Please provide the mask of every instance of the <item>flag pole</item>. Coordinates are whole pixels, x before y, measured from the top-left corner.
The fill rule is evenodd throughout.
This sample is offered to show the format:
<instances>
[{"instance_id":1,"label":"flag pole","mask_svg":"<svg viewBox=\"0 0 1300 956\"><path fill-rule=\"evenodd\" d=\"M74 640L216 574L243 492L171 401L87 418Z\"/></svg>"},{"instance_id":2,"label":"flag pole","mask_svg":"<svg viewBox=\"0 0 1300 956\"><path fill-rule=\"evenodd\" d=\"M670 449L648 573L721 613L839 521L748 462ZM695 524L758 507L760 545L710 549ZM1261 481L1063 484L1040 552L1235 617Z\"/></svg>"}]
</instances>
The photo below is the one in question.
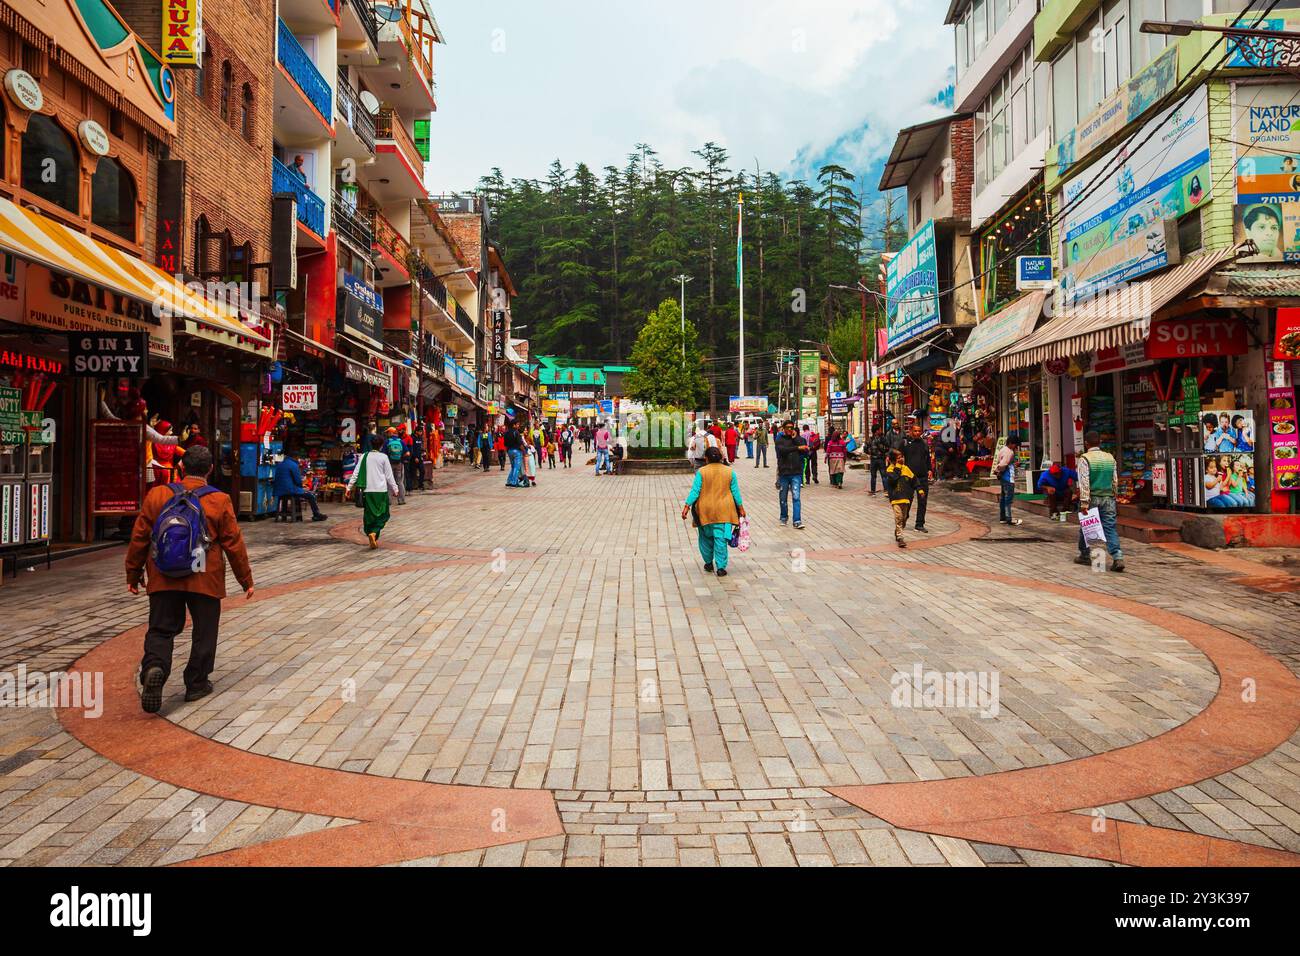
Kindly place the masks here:
<instances>
[{"instance_id":1,"label":"flag pole","mask_svg":"<svg viewBox=\"0 0 1300 956\"><path fill-rule=\"evenodd\" d=\"M737 262L739 294L739 383L738 396L745 397L745 350L744 327L744 296L743 273L743 190L739 195Z\"/></svg>"}]
</instances>

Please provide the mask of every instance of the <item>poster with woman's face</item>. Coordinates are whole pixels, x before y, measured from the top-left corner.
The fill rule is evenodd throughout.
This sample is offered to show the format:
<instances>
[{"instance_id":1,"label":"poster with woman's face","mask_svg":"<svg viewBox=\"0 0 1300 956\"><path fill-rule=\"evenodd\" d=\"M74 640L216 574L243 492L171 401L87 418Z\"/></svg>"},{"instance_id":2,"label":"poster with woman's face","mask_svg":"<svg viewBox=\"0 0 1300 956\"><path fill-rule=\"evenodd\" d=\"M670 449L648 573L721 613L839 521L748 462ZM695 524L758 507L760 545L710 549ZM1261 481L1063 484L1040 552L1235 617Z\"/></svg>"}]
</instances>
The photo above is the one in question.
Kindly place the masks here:
<instances>
[{"instance_id":1,"label":"poster with woman's face","mask_svg":"<svg viewBox=\"0 0 1300 956\"><path fill-rule=\"evenodd\" d=\"M1300 202L1263 202L1234 206L1235 241L1239 244L1248 239L1254 242L1258 250L1256 255L1241 258L1238 262L1267 262L1300 261Z\"/></svg>"}]
</instances>

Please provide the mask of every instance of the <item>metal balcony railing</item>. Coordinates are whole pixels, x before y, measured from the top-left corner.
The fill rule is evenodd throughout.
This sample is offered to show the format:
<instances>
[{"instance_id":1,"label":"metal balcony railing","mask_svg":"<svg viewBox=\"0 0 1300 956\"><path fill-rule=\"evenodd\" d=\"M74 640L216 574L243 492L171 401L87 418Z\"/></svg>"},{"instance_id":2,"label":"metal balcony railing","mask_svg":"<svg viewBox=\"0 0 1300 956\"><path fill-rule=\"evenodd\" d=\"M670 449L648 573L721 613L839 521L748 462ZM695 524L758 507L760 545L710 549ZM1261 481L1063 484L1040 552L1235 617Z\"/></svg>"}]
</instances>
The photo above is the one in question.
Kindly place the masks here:
<instances>
[{"instance_id":1,"label":"metal balcony railing","mask_svg":"<svg viewBox=\"0 0 1300 956\"><path fill-rule=\"evenodd\" d=\"M370 218L348 201L337 189L332 192L333 225L334 230L361 251L369 255L373 245L373 231Z\"/></svg>"},{"instance_id":2,"label":"metal balcony railing","mask_svg":"<svg viewBox=\"0 0 1300 956\"><path fill-rule=\"evenodd\" d=\"M277 40L277 59L328 124L332 119L332 95L329 85L285 22L279 18Z\"/></svg>"},{"instance_id":3,"label":"metal balcony railing","mask_svg":"<svg viewBox=\"0 0 1300 956\"><path fill-rule=\"evenodd\" d=\"M352 8L360 21L375 50L379 49L378 26L372 5L366 0L344 0Z\"/></svg>"},{"instance_id":4,"label":"metal balcony railing","mask_svg":"<svg viewBox=\"0 0 1300 956\"><path fill-rule=\"evenodd\" d=\"M377 248L385 251L405 269L407 265L410 249L408 241L404 239L392 224L376 209L371 209L370 214L370 223L373 237L372 242L372 248Z\"/></svg>"},{"instance_id":5,"label":"metal balcony railing","mask_svg":"<svg viewBox=\"0 0 1300 956\"><path fill-rule=\"evenodd\" d=\"M299 176L276 158L272 157L272 193L294 193L297 198L297 219L318 235L325 236L325 207L324 200L315 194Z\"/></svg>"},{"instance_id":6,"label":"metal balcony railing","mask_svg":"<svg viewBox=\"0 0 1300 956\"><path fill-rule=\"evenodd\" d=\"M421 263L419 277L424 289L445 312L447 309L447 291L445 286L425 261L421 258Z\"/></svg>"},{"instance_id":7,"label":"metal balcony railing","mask_svg":"<svg viewBox=\"0 0 1300 956\"><path fill-rule=\"evenodd\" d=\"M359 93L348 81L345 70L340 69L337 83L339 112L347 124L363 142L372 153L374 151L375 141L375 116L363 106L359 98Z\"/></svg>"},{"instance_id":8,"label":"metal balcony railing","mask_svg":"<svg viewBox=\"0 0 1300 956\"><path fill-rule=\"evenodd\" d=\"M458 326L472 339L474 336L474 326L472 321L463 308L457 302L454 317Z\"/></svg>"},{"instance_id":9,"label":"metal balcony railing","mask_svg":"<svg viewBox=\"0 0 1300 956\"><path fill-rule=\"evenodd\" d=\"M398 115L388 108L381 108L375 118L375 139L395 142L412 166L422 177L424 169L424 161Z\"/></svg>"}]
</instances>

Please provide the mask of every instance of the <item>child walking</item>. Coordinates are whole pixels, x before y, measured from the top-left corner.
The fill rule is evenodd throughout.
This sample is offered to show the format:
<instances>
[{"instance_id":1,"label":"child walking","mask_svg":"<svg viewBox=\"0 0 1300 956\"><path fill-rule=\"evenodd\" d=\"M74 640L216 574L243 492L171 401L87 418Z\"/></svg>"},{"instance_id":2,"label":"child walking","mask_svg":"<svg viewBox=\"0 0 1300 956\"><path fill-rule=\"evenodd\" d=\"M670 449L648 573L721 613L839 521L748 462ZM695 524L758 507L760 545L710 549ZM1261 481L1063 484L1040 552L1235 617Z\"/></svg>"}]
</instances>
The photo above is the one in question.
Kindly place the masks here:
<instances>
[{"instance_id":1,"label":"child walking","mask_svg":"<svg viewBox=\"0 0 1300 956\"><path fill-rule=\"evenodd\" d=\"M903 531L909 516L916 489L916 477L906 465L903 452L897 449L890 451L890 464L884 475L885 490L889 496L895 520L895 535L897 544L900 549L905 549L907 545L903 537Z\"/></svg>"}]
</instances>

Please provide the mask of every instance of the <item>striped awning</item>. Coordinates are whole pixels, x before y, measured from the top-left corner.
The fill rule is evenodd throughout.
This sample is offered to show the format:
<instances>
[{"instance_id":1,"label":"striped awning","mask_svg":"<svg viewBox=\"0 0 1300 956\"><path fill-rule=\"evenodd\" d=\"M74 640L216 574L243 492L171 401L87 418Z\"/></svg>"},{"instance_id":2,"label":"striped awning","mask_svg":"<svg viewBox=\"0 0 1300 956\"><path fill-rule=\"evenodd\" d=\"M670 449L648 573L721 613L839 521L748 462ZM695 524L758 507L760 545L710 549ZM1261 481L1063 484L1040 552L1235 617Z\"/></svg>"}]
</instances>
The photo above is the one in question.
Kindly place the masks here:
<instances>
[{"instance_id":1,"label":"striped awning","mask_svg":"<svg viewBox=\"0 0 1300 956\"><path fill-rule=\"evenodd\" d=\"M1239 255L1237 247L1228 247L1215 252L1194 257L1152 279L1136 282L1102 293L1068 308L1016 345L1004 352L999 360L999 368L1004 371L1030 367L1054 359L1068 359L1076 355L1107 348L1116 348L1143 341L1148 337L1152 316L1211 272Z\"/></svg>"},{"instance_id":2,"label":"striped awning","mask_svg":"<svg viewBox=\"0 0 1300 956\"><path fill-rule=\"evenodd\" d=\"M42 215L22 208L0 196L0 250L151 305L157 304L177 319L187 319L269 348L270 341L244 324L232 309L198 294L158 267L91 238Z\"/></svg>"}]
</instances>

